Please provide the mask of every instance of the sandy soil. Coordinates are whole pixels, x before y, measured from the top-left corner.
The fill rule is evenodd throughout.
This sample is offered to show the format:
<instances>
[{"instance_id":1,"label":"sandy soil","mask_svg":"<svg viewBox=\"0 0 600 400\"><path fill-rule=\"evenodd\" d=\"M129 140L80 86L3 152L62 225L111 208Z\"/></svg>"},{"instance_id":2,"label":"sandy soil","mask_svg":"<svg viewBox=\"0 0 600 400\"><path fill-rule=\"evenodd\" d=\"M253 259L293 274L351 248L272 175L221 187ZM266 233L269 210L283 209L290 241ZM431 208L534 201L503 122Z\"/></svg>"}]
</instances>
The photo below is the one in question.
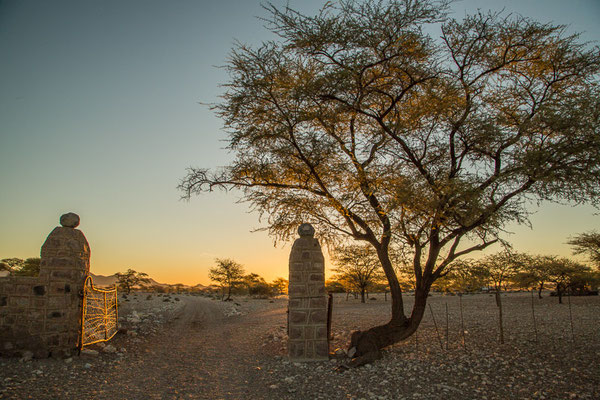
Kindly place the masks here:
<instances>
[{"instance_id":1,"label":"sandy soil","mask_svg":"<svg viewBox=\"0 0 600 400\"><path fill-rule=\"evenodd\" d=\"M382 359L367 367L342 372L338 369L346 360L300 364L289 362L285 356L286 299L254 300L242 299L225 303L198 296L182 295L161 296L141 294L120 300L121 332L105 346L93 345L98 354L84 355L65 360L38 360L0 359L0 399L55 399L70 398L103 399L436 399L591 399L600 398L600 297L573 297L569 312L568 297L563 305L559 305L556 298L533 299L537 331L537 340L533 322L531 294L518 293L503 296L505 320L505 345L498 344L497 309L493 296L485 294L458 296L432 295L430 302L437 326L436 331L431 312L427 314L417 335L386 350ZM338 347L346 348L350 331L386 321L390 305L379 295L365 304L337 295L334 302L332 351ZM464 345L460 317L461 303L463 313ZM406 296L407 310L412 303L411 296ZM446 326L446 303L448 307L448 322ZM573 331L570 322L570 313L573 318Z\"/></svg>"}]
</instances>

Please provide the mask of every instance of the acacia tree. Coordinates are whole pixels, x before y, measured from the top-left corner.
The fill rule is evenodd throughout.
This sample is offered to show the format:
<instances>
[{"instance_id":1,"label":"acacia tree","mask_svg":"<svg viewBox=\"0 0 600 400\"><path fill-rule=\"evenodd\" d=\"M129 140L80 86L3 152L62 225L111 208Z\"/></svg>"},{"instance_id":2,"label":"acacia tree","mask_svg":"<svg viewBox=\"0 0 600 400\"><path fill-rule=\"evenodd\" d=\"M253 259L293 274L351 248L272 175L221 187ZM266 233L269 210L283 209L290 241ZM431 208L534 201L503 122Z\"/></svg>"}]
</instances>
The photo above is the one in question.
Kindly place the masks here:
<instances>
[{"instance_id":1,"label":"acacia tree","mask_svg":"<svg viewBox=\"0 0 600 400\"><path fill-rule=\"evenodd\" d=\"M546 270L548 281L554 283L556 288L556 293L560 304L562 304L562 297L566 289L570 286L572 282L580 279L582 275L590 273L591 269L584 265L565 258L552 257L552 261L548 263Z\"/></svg>"},{"instance_id":2,"label":"acacia tree","mask_svg":"<svg viewBox=\"0 0 600 400\"><path fill-rule=\"evenodd\" d=\"M122 289L125 290L126 294L130 294L132 288L139 284L147 283L151 282L147 274L142 272L138 272L132 269L128 269L125 273L116 273L115 275L117 279L118 286Z\"/></svg>"},{"instance_id":3,"label":"acacia tree","mask_svg":"<svg viewBox=\"0 0 600 400\"><path fill-rule=\"evenodd\" d=\"M209 279L217 283L221 287L222 293L222 300L227 301L231 299L231 293L232 289L241 283L244 277L244 270L241 264L238 263L231 259L217 259L215 261L217 266L209 270ZM227 298L225 298L225 290L227 290Z\"/></svg>"},{"instance_id":4,"label":"acacia tree","mask_svg":"<svg viewBox=\"0 0 600 400\"><path fill-rule=\"evenodd\" d=\"M459 259L450 264L447 268L445 275L436 282L446 281L445 287L462 292L473 292L479 290L487 284L489 277L487 270L477 262L469 259Z\"/></svg>"},{"instance_id":5,"label":"acacia tree","mask_svg":"<svg viewBox=\"0 0 600 400\"><path fill-rule=\"evenodd\" d=\"M577 235L569 239L567 243L573 247L573 254L584 254L589 257L591 262L600 268L600 232L592 231Z\"/></svg>"},{"instance_id":6,"label":"acacia tree","mask_svg":"<svg viewBox=\"0 0 600 400\"><path fill-rule=\"evenodd\" d=\"M332 260L338 266L332 270L338 274L337 280L347 282L353 290L361 294L361 302L365 304L365 294L368 288L385 278L382 272L380 263L377 254L371 245L351 245L335 248L332 255Z\"/></svg>"},{"instance_id":7,"label":"acacia tree","mask_svg":"<svg viewBox=\"0 0 600 400\"><path fill-rule=\"evenodd\" d=\"M530 287L537 288L538 298L541 299L545 283L549 281L548 270L548 266L554 261L554 257L538 255L533 256L525 254L521 254L522 261L519 270L512 278L513 282L514 282L522 287Z\"/></svg>"},{"instance_id":8,"label":"acacia tree","mask_svg":"<svg viewBox=\"0 0 600 400\"><path fill-rule=\"evenodd\" d=\"M498 320L499 324L499 339L500 343L504 344L503 313L503 309L501 296L501 292L503 285L510 281L522 266L522 260L520 256L509 251L505 251L487 256L480 261L481 266L487 274L488 280L494 288L496 304L498 308L499 316Z\"/></svg>"},{"instance_id":9,"label":"acacia tree","mask_svg":"<svg viewBox=\"0 0 600 400\"><path fill-rule=\"evenodd\" d=\"M585 202L598 202L600 189L599 87L600 58L598 49L578 42L578 35L566 35L565 27L539 23L522 16L478 13L459 21L447 18L448 2L431 0L343 1L326 4L316 16L307 16L293 10L267 6L269 28L280 37L255 48L240 44L233 49L226 67L230 76L221 103L213 105L229 132L229 148L236 157L229 165L217 171L191 167L179 186L186 197L219 188L238 188L252 208L267 216L269 233L282 240L290 239L301 222L316 223L321 239L334 241L344 235L369 243L375 250L388 281L392 297L390 322L353 335L351 346L357 346L358 366L381 348L412 336L422 319L431 285L454 259L497 243L503 226L509 222L527 222L526 200ZM388 251L392 245L410 250L415 281L415 301L411 312L405 314L402 291ZM441 29L441 39L431 38L422 27L430 23Z\"/></svg>"}]
</instances>

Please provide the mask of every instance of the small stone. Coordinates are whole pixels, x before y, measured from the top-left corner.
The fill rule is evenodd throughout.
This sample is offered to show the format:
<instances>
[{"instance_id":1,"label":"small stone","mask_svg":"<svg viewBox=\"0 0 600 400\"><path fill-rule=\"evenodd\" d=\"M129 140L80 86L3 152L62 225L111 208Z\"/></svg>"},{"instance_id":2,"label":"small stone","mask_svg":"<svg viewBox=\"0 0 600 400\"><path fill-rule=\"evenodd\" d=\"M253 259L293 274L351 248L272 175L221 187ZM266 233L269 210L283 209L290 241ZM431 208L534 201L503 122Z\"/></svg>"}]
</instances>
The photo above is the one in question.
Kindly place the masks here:
<instances>
[{"instance_id":1,"label":"small stone","mask_svg":"<svg viewBox=\"0 0 600 400\"><path fill-rule=\"evenodd\" d=\"M77 214L70 212L69 213L63 214L60 218L60 224L64 227L74 228L78 226L80 222L80 218Z\"/></svg>"},{"instance_id":2,"label":"small stone","mask_svg":"<svg viewBox=\"0 0 600 400\"><path fill-rule=\"evenodd\" d=\"M274 384L273 384L268 387L271 389L277 389L278 387L278 385Z\"/></svg>"},{"instance_id":3,"label":"small stone","mask_svg":"<svg viewBox=\"0 0 600 400\"><path fill-rule=\"evenodd\" d=\"M103 352L108 353L114 353L118 350L113 346L111 345L106 345L103 349Z\"/></svg>"},{"instance_id":4,"label":"small stone","mask_svg":"<svg viewBox=\"0 0 600 400\"><path fill-rule=\"evenodd\" d=\"M90 369L92 365L90 363L86 363L84 366L85 369Z\"/></svg>"},{"instance_id":5,"label":"small stone","mask_svg":"<svg viewBox=\"0 0 600 400\"><path fill-rule=\"evenodd\" d=\"M72 363L73 359L72 357L68 358L67 358L64 360L66 364Z\"/></svg>"},{"instance_id":6,"label":"small stone","mask_svg":"<svg viewBox=\"0 0 600 400\"><path fill-rule=\"evenodd\" d=\"M31 361L33 357L33 352L29 351L24 351L20 360L20 361L25 362Z\"/></svg>"},{"instance_id":7,"label":"small stone","mask_svg":"<svg viewBox=\"0 0 600 400\"><path fill-rule=\"evenodd\" d=\"M92 356L98 356L99 354L100 353L96 350L83 348L80 353L81 355Z\"/></svg>"}]
</instances>

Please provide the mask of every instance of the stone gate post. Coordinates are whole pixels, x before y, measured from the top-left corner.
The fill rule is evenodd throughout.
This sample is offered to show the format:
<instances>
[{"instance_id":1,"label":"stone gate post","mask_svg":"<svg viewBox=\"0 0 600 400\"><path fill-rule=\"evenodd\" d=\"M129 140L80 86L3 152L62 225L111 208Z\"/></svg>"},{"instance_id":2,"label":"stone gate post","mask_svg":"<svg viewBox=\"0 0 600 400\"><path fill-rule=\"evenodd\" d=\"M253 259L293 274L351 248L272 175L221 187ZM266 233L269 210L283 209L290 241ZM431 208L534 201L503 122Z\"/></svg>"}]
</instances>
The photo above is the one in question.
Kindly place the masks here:
<instances>
[{"instance_id":1,"label":"stone gate post","mask_svg":"<svg viewBox=\"0 0 600 400\"><path fill-rule=\"evenodd\" d=\"M300 236L294 243L291 251L289 263L289 302L288 329L289 333L288 346L288 354L291 361L315 361L328 359L329 353L329 347L327 331L327 301L324 283L324 259L319 242L314 237L315 229L309 224L303 224L297 229Z\"/></svg>"},{"instance_id":2,"label":"stone gate post","mask_svg":"<svg viewBox=\"0 0 600 400\"><path fill-rule=\"evenodd\" d=\"M85 278L89 272L90 264L90 250L89 245L83 233L76 229L79 223L79 218L76 214L68 213L60 217L61 226L54 229L48 236L41 249L40 276L11 276L0 278L0 355L14 356L31 352L37 359L51 355L61 357L73 355L77 349L78 340L81 324L81 293Z\"/></svg>"}]
</instances>

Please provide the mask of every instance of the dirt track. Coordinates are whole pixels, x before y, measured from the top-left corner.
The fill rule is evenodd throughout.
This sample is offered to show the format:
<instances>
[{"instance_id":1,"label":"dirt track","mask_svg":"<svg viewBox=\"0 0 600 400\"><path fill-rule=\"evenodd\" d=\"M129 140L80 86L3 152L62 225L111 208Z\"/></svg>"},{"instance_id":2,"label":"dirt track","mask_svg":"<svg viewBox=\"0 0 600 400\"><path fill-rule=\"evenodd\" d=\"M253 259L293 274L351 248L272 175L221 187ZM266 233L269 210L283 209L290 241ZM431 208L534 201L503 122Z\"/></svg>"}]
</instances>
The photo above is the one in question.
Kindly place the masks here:
<instances>
[{"instance_id":1,"label":"dirt track","mask_svg":"<svg viewBox=\"0 0 600 400\"><path fill-rule=\"evenodd\" d=\"M36 360L21 362L17 359L0 359L0 398L15 399L243 399L336 400L441 399L600 399L600 330L600 297L574 298L560 306L553 297L534 298L528 293L503 294L506 344L499 344L497 338L497 308L493 295L481 294L460 297L435 295L429 298L430 307L416 335L385 350L382 359L366 367L340 372L335 368L345 361L336 360L301 364L289 362L285 356L285 320L286 300L239 300L241 315L225 316L234 305L201 297L182 295L179 300L153 295L151 301L141 294L124 301L120 307L124 319L135 309L144 321L133 327L140 335L119 334L108 343L118 351L64 360ZM389 303L380 295L364 304L336 295L333 316L331 350L346 346L350 332L385 322L389 314ZM405 306L410 309L412 297L407 293ZM164 312L168 316L159 323L155 317ZM535 305L536 332L533 324L532 305ZM464 336L461 319L464 308ZM436 314L437 328L432 320Z\"/></svg>"},{"instance_id":2,"label":"dirt track","mask_svg":"<svg viewBox=\"0 0 600 400\"><path fill-rule=\"evenodd\" d=\"M253 314L231 317L224 316L222 303L200 297L182 296L183 305L171 322L155 335L141 341L131 341L126 335L119 335L110 343L119 348L123 346L128 350L122 360L113 354L101 354L95 357L83 356L68 364L61 360L34 360L25 364L16 360L5 360L0 373L0 385L8 376L7 389L0 398L61 399L66 398L103 399L214 399L266 398L269 389L262 383L261 366L265 327L285 321L285 309L265 301ZM23 368L44 371L39 376L36 372L24 373ZM92 364L90 368L85 368L86 363Z\"/></svg>"}]
</instances>

